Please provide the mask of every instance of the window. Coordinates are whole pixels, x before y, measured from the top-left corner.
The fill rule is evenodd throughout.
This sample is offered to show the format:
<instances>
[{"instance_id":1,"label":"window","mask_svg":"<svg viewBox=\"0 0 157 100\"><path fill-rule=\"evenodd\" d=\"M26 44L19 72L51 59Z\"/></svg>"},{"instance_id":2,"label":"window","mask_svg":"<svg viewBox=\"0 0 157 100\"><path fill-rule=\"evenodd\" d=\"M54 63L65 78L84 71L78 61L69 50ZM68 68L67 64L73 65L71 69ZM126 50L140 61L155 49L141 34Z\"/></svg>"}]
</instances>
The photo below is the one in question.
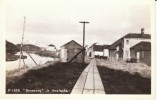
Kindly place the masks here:
<instances>
[{"instance_id":1,"label":"window","mask_svg":"<svg viewBox=\"0 0 157 100\"><path fill-rule=\"evenodd\" d=\"M144 51L142 51L141 54L141 58L144 58Z\"/></svg>"},{"instance_id":2,"label":"window","mask_svg":"<svg viewBox=\"0 0 157 100\"><path fill-rule=\"evenodd\" d=\"M126 40L126 44L128 45L129 44L129 40Z\"/></svg>"},{"instance_id":3,"label":"window","mask_svg":"<svg viewBox=\"0 0 157 100\"><path fill-rule=\"evenodd\" d=\"M91 57L92 53L90 51L89 53L89 57Z\"/></svg>"}]
</instances>

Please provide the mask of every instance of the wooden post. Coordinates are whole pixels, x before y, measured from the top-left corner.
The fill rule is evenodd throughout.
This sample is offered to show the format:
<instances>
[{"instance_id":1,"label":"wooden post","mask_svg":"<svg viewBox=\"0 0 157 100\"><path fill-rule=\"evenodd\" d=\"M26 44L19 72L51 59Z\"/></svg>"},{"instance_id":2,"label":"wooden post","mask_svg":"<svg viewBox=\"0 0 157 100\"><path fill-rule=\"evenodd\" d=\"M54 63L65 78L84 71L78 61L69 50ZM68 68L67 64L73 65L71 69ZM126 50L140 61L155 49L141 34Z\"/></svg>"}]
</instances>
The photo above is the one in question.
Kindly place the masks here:
<instances>
[{"instance_id":1,"label":"wooden post","mask_svg":"<svg viewBox=\"0 0 157 100\"><path fill-rule=\"evenodd\" d=\"M83 49L85 49L85 23L86 24L90 22L88 22L82 21L78 23L83 23ZM82 52L83 56L82 61L82 66L84 64L85 54L85 50Z\"/></svg>"},{"instance_id":2,"label":"wooden post","mask_svg":"<svg viewBox=\"0 0 157 100\"><path fill-rule=\"evenodd\" d=\"M24 16L23 31L22 38L20 50L20 56L19 63L19 67L20 69L21 61L21 56L23 56L22 49L24 36L25 27L25 23L26 17ZM22 61L24 62L24 60ZM24 63L24 64L25 64L26 63Z\"/></svg>"},{"instance_id":3,"label":"wooden post","mask_svg":"<svg viewBox=\"0 0 157 100\"><path fill-rule=\"evenodd\" d=\"M26 52L30 57L36 65L38 65L29 53L29 51L28 53L26 49Z\"/></svg>"}]
</instances>

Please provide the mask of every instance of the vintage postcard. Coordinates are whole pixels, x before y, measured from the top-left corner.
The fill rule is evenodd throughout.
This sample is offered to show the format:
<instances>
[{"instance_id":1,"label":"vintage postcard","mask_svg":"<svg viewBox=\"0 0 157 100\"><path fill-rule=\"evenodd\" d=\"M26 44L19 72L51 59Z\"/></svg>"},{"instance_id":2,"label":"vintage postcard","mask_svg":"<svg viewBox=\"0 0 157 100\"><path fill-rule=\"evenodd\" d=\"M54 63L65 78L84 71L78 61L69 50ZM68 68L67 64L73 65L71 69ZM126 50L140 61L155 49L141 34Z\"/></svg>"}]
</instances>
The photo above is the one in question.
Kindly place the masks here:
<instances>
[{"instance_id":1,"label":"vintage postcard","mask_svg":"<svg viewBox=\"0 0 157 100\"><path fill-rule=\"evenodd\" d=\"M155 15L155 1L151 0L1 0L2 20L2 34L1 41L2 45L1 60L1 79L0 96L3 98L45 98L43 99L52 98L50 99L59 98L84 98L100 99L105 98L111 100L133 99L134 100L154 100L155 98L155 27L154 17Z\"/></svg>"}]
</instances>

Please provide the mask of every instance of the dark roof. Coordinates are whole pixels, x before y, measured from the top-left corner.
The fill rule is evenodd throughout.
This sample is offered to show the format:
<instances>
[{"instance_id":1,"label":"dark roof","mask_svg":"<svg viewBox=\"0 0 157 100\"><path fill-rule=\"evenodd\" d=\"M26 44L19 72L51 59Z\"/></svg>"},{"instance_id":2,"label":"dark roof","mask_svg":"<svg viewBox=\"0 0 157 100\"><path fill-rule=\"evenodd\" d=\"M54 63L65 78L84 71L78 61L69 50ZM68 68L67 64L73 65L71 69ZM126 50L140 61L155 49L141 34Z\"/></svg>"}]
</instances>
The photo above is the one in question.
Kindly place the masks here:
<instances>
[{"instance_id":1,"label":"dark roof","mask_svg":"<svg viewBox=\"0 0 157 100\"><path fill-rule=\"evenodd\" d=\"M109 49L110 47L110 45L93 45L93 51L103 51L105 49Z\"/></svg>"},{"instance_id":2,"label":"dark roof","mask_svg":"<svg viewBox=\"0 0 157 100\"><path fill-rule=\"evenodd\" d=\"M126 35L122 38L140 38L147 39L151 39L151 35L150 34L146 34L136 33L130 33Z\"/></svg>"},{"instance_id":3,"label":"dark roof","mask_svg":"<svg viewBox=\"0 0 157 100\"><path fill-rule=\"evenodd\" d=\"M71 40L71 41L61 46L62 47L67 45L72 42L74 42L78 45L82 47L80 44L73 40Z\"/></svg>"},{"instance_id":4,"label":"dark roof","mask_svg":"<svg viewBox=\"0 0 157 100\"><path fill-rule=\"evenodd\" d=\"M116 50L116 46L120 43L122 42L123 38L121 38L119 39L112 44L111 45L109 49L112 50Z\"/></svg>"},{"instance_id":5,"label":"dark roof","mask_svg":"<svg viewBox=\"0 0 157 100\"><path fill-rule=\"evenodd\" d=\"M151 49L151 44L152 43L143 41L139 43L130 48L132 51L134 49L138 51L150 51Z\"/></svg>"},{"instance_id":6,"label":"dark roof","mask_svg":"<svg viewBox=\"0 0 157 100\"><path fill-rule=\"evenodd\" d=\"M116 41L112 44L111 43L110 49L116 49L116 46L120 44L118 43L121 43L124 38L138 38L147 39L151 39L151 35L150 34L146 34L136 33L130 33L126 35Z\"/></svg>"},{"instance_id":7,"label":"dark roof","mask_svg":"<svg viewBox=\"0 0 157 100\"><path fill-rule=\"evenodd\" d=\"M89 48L94 47L92 46L97 44L98 43L93 43Z\"/></svg>"},{"instance_id":8,"label":"dark roof","mask_svg":"<svg viewBox=\"0 0 157 100\"><path fill-rule=\"evenodd\" d=\"M56 47L54 46L56 45L51 44L49 45L48 46Z\"/></svg>"},{"instance_id":9,"label":"dark roof","mask_svg":"<svg viewBox=\"0 0 157 100\"><path fill-rule=\"evenodd\" d=\"M109 49L110 47L110 45L103 45L103 49Z\"/></svg>"},{"instance_id":10,"label":"dark roof","mask_svg":"<svg viewBox=\"0 0 157 100\"><path fill-rule=\"evenodd\" d=\"M93 45L93 50L96 51L103 51L103 45Z\"/></svg>"}]
</instances>

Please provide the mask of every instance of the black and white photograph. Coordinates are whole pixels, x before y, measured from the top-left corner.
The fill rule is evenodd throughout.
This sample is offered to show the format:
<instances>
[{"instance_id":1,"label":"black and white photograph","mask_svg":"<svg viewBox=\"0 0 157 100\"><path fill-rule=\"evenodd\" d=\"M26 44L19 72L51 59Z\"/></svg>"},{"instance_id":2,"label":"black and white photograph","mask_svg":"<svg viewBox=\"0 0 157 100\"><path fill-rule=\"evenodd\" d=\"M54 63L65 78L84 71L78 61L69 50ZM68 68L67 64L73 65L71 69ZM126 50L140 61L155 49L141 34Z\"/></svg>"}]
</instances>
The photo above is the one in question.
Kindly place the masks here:
<instances>
[{"instance_id":1,"label":"black and white photograph","mask_svg":"<svg viewBox=\"0 0 157 100\"><path fill-rule=\"evenodd\" d=\"M144 95L151 96L154 89L152 87L152 82L154 75L152 71L155 67L153 62L154 58L154 53L152 50L154 42L154 33L152 21L153 17L152 10L153 0L4 0L5 2L5 66L3 66L5 69L5 94L48 94L94 94L92 95L99 94L108 96L109 95Z\"/></svg>"}]
</instances>

